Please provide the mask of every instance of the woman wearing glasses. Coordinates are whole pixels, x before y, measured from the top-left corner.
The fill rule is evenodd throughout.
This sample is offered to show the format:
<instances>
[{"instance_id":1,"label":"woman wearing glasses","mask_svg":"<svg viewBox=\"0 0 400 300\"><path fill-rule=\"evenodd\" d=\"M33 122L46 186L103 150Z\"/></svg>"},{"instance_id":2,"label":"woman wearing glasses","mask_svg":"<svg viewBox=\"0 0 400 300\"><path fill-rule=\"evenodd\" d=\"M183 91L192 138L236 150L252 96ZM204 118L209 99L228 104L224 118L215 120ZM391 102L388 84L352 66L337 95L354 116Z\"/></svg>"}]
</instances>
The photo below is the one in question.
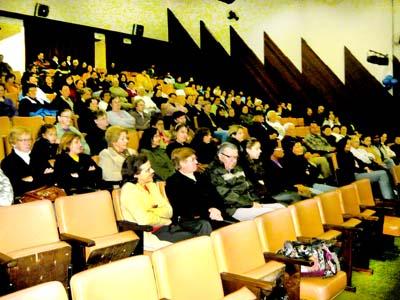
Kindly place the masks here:
<instances>
[{"instance_id":1,"label":"woman wearing glasses","mask_svg":"<svg viewBox=\"0 0 400 300\"><path fill-rule=\"evenodd\" d=\"M48 174L39 174L33 166L33 162L31 159L30 155L33 143L31 131L27 127L17 126L12 128L7 138L13 149L9 155L2 160L1 167L4 173L9 179L13 188L15 197L20 196L26 192L36 189L44 185L48 184Z\"/></svg>"}]
</instances>

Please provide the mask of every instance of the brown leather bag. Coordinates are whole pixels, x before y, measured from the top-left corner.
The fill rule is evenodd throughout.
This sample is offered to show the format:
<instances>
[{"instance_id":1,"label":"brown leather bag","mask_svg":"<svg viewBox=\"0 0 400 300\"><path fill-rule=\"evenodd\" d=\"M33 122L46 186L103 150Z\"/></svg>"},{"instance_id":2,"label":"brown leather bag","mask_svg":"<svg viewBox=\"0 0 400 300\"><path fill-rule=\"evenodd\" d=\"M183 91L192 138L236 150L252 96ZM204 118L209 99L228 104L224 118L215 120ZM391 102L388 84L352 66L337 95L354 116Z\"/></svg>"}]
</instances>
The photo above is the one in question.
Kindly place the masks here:
<instances>
[{"instance_id":1,"label":"brown leather bag","mask_svg":"<svg viewBox=\"0 0 400 300\"><path fill-rule=\"evenodd\" d=\"M54 186L44 186L37 189L30 191L27 192L20 198L19 202L24 203L39 200L46 200L44 199L51 200L53 203L58 197L65 196L66 196L66 192L62 189L58 187Z\"/></svg>"}]
</instances>

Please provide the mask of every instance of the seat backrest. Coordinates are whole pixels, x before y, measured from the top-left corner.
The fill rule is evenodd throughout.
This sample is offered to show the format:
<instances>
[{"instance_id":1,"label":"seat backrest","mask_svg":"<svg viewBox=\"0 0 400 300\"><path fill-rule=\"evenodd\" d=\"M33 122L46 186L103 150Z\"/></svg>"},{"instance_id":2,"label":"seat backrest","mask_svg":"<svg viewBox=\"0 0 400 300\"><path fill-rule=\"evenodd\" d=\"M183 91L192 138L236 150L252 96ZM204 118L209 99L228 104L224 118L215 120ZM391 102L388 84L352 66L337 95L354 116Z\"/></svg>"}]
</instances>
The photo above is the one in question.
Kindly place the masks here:
<instances>
[{"instance_id":1,"label":"seat backrest","mask_svg":"<svg viewBox=\"0 0 400 300\"><path fill-rule=\"evenodd\" d=\"M316 237L324 233L322 222L319 210L317 203L317 199L313 198L298 202L289 206L289 207L295 228L296 236L311 237Z\"/></svg>"},{"instance_id":2,"label":"seat backrest","mask_svg":"<svg viewBox=\"0 0 400 300\"><path fill-rule=\"evenodd\" d=\"M211 237L215 254L220 272L230 272L238 274L242 274L259 267L265 264L261 243L258 235L257 228L253 220L239 222L226 226L212 232Z\"/></svg>"},{"instance_id":3,"label":"seat backrest","mask_svg":"<svg viewBox=\"0 0 400 300\"><path fill-rule=\"evenodd\" d=\"M54 116L44 116L44 120L45 124L55 124L56 122L56 117Z\"/></svg>"},{"instance_id":4,"label":"seat backrest","mask_svg":"<svg viewBox=\"0 0 400 300\"><path fill-rule=\"evenodd\" d=\"M64 287L60 282L56 281L52 281L44 283L28 288L0 297L1 300L19 300L23 299L36 300L44 300L42 299L51 300L68 300L68 296Z\"/></svg>"},{"instance_id":5,"label":"seat backrest","mask_svg":"<svg viewBox=\"0 0 400 300\"><path fill-rule=\"evenodd\" d=\"M342 214L341 205L341 192L338 190L328 192L324 193L318 195L317 203L318 205L323 225L324 224L330 224L339 225L343 223L344 221Z\"/></svg>"},{"instance_id":6,"label":"seat backrest","mask_svg":"<svg viewBox=\"0 0 400 300\"><path fill-rule=\"evenodd\" d=\"M120 221L123 220L122 210L121 207L120 199L121 193L121 189L114 189L112 192L112 198L114 210L116 220Z\"/></svg>"},{"instance_id":7,"label":"seat backrest","mask_svg":"<svg viewBox=\"0 0 400 300\"><path fill-rule=\"evenodd\" d=\"M0 207L0 229L0 252L6 253L17 250L34 247L59 241L59 235L57 229L57 225L52 204L50 200L40 200L27 203L14 205L6 207Z\"/></svg>"},{"instance_id":8,"label":"seat backrest","mask_svg":"<svg viewBox=\"0 0 400 300\"><path fill-rule=\"evenodd\" d=\"M55 202L55 209L60 233L68 233L87 238L94 238L114 234L118 232L111 196L108 191L96 191L98 192L61 197L57 198Z\"/></svg>"},{"instance_id":9,"label":"seat backrest","mask_svg":"<svg viewBox=\"0 0 400 300\"><path fill-rule=\"evenodd\" d=\"M160 299L164 298L178 300L185 300L189 299L194 300L212 300L223 299L223 289L221 280L214 254L210 237L206 236L202 236L185 240L157 250L152 253L152 261Z\"/></svg>"},{"instance_id":10,"label":"seat backrest","mask_svg":"<svg viewBox=\"0 0 400 300\"><path fill-rule=\"evenodd\" d=\"M9 117L5 116L0 116L0 136L8 136L9 133L12 127L11 121L10 121Z\"/></svg>"},{"instance_id":11,"label":"seat backrest","mask_svg":"<svg viewBox=\"0 0 400 300\"><path fill-rule=\"evenodd\" d=\"M346 185L339 188L340 191L342 195L341 200L342 198L341 205L342 213L354 215L358 215L361 213L359 205L359 196L357 187L353 182L352 184Z\"/></svg>"},{"instance_id":12,"label":"seat backrest","mask_svg":"<svg viewBox=\"0 0 400 300\"><path fill-rule=\"evenodd\" d=\"M291 216L289 208L283 208L281 209L275 210L264 214L255 218L254 221L256 224L262 247L263 252L271 252L275 253L283 247L285 241L291 240L292 241L296 241L296 234L293 222Z\"/></svg>"},{"instance_id":13,"label":"seat backrest","mask_svg":"<svg viewBox=\"0 0 400 300\"><path fill-rule=\"evenodd\" d=\"M134 150L138 150L139 146L139 135L137 131L135 130L128 130L128 137L129 141L128 143L128 147L134 149Z\"/></svg>"},{"instance_id":14,"label":"seat backrest","mask_svg":"<svg viewBox=\"0 0 400 300\"><path fill-rule=\"evenodd\" d=\"M22 126L27 127L31 130L34 141L37 137L38 132L40 128L44 123L43 118L40 116L25 117L23 116L15 116L13 117L12 118L12 122L13 126Z\"/></svg>"},{"instance_id":15,"label":"seat backrest","mask_svg":"<svg viewBox=\"0 0 400 300\"><path fill-rule=\"evenodd\" d=\"M1 161L1 160L5 158L5 153L6 149L5 148L4 140L0 135L0 163Z\"/></svg>"},{"instance_id":16,"label":"seat backrest","mask_svg":"<svg viewBox=\"0 0 400 300\"><path fill-rule=\"evenodd\" d=\"M400 165L396 165L391 168L391 172L393 179L394 183L396 186L400 184Z\"/></svg>"},{"instance_id":17,"label":"seat backrest","mask_svg":"<svg viewBox=\"0 0 400 300\"><path fill-rule=\"evenodd\" d=\"M71 279L71 292L73 300L91 300L128 299L155 300L159 299L157 295L157 288L150 259L148 256L138 255L113 262L84 271L74 275Z\"/></svg>"},{"instance_id":18,"label":"seat backrest","mask_svg":"<svg viewBox=\"0 0 400 300\"><path fill-rule=\"evenodd\" d=\"M374 206L375 206L375 202L372 189L371 183L369 179L360 179L353 182L356 185L359 197L359 202L361 205ZM394 167L398 167L400 166L396 166Z\"/></svg>"}]
</instances>

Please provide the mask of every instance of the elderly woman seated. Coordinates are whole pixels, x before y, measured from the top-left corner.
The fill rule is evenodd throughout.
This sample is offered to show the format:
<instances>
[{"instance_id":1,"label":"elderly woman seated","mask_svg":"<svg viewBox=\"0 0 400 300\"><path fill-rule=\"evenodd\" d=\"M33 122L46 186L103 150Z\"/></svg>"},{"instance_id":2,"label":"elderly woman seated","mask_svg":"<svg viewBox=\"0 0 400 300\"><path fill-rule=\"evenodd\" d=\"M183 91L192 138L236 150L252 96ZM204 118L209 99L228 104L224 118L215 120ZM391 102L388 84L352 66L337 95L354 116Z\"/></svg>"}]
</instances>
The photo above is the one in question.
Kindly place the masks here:
<instances>
[{"instance_id":1,"label":"elderly woman seated","mask_svg":"<svg viewBox=\"0 0 400 300\"><path fill-rule=\"evenodd\" d=\"M108 148L102 150L99 155L99 165L102 170L102 177L104 182L104 186L106 189L119 188L122 178L121 172L122 166L126 158L131 155L137 155L137 151L128 147L128 134L127 129L120 126L111 126L106 130L105 137L108 144Z\"/></svg>"},{"instance_id":2,"label":"elderly woman seated","mask_svg":"<svg viewBox=\"0 0 400 300\"><path fill-rule=\"evenodd\" d=\"M135 118L132 116L126 111L122 109L121 108L122 102L120 98L118 97L113 97L109 104L112 110L108 110L107 113L109 124L113 125L117 125L132 129L135 129Z\"/></svg>"}]
</instances>

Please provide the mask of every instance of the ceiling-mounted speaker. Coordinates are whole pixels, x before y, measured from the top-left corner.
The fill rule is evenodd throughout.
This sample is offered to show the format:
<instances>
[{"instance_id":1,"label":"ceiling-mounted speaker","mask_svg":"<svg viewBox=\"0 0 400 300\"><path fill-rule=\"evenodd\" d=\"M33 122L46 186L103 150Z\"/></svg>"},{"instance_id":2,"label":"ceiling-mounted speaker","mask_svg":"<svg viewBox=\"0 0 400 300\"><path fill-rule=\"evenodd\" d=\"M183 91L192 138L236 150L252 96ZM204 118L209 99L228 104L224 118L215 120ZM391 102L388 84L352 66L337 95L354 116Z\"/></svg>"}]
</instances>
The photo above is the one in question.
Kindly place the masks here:
<instances>
[{"instance_id":1,"label":"ceiling-mounted speaker","mask_svg":"<svg viewBox=\"0 0 400 300\"><path fill-rule=\"evenodd\" d=\"M232 4L235 0L218 0L220 1L228 4Z\"/></svg>"},{"instance_id":2,"label":"ceiling-mounted speaker","mask_svg":"<svg viewBox=\"0 0 400 300\"><path fill-rule=\"evenodd\" d=\"M144 32L144 26L139 24L133 24L132 33L133 36L142 37Z\"/></svg>"},{"instance_id":3,"label":"ceiling-mounted speaker","mask_svg":"<svg viewBox=\"0 0 400 300\"><path fill-rule=\"evenodd\" d=\"M389 63L389 59L387 54L383 54L379 52L373 50L369 50L367 56L367 61L370 63L380 65L388 65Z\"/></svg>"},{"instance_id":4,"label":"ceiling-mounted speaker","mask_svg":"<svg viewBox=\"0 0 400 300\"><path fill-rule=\"evenodd\" d=\"M49 6L44 4L36 3L35 8L35 16L46 17L48 16L49 12Z\"/></svg>"}]
</instances>

